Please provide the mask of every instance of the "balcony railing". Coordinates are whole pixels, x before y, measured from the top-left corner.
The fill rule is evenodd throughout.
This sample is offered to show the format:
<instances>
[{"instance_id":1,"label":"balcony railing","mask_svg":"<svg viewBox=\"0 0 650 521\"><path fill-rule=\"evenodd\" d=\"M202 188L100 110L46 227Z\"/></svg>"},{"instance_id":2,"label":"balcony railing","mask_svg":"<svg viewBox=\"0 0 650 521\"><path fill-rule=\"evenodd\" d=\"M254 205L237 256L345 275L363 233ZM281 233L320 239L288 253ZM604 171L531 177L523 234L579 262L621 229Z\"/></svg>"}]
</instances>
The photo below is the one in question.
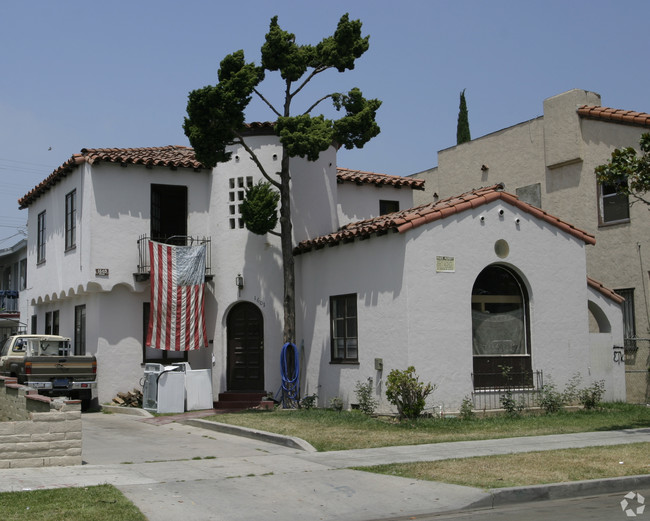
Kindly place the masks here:
<instances>
[{"instance_id":1,"label":"balcony railing","mask_svg":"<svg viewBox=\"0 0 650 521\"><path fill-rule=\"evenodd\" d=\"M18 301L19 293L18 291L10 290L0 290L0 312L9 313L13 313L19 311Z\"/></svg>"},{"instance_id":2,"label":"balcony railing","mask_svg":"<svg viewBox=\"0 0 650 521\"><path fill-rule=\"evenodd\" d=\"M180 246L188 246L206 244L206 259L205 276L207 281L213 278L211 267L211 237L205 237L181 236L177 235L166 238L152 238L147 235L141 235L138 239L138 244L139 260L136 273L134 275L137 281L144 281L149 279L151 269L149 251L149 242L152 241Z\"/></svg>"}]
</instances>

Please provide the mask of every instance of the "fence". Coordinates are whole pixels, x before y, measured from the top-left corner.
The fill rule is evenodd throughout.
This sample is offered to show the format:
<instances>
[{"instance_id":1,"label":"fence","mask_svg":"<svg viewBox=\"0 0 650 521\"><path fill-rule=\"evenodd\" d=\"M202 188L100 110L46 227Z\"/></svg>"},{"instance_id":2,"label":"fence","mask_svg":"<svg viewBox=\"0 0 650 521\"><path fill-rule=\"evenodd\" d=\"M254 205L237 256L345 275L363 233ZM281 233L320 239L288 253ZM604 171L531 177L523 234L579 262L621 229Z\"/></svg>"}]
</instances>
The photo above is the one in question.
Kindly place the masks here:
<instances>
[{"instance_id":1,"label":"fence","mask_svg":"<svg viewBox=\"0 0 650 521\"><path fill-rule=\"evenodd\" d=\"M502 398L509 393L516 404L521 404L525 409L538 406L540 393L543 386L543 371L538 371L521 373L512 373L508 375L509 382L504 382L502 373L496 374L471 374L475 390L472 394L473 408L478 411L502 409ZM526 385L517 385L512 382L524 382Z\"/></svg>"},{"instance_id":2,"label":"fence","mask_svg":"<svg viewBox=\"0 0 650 521\"><path fill-rule=\"evenodd\" d=\"M626 394L628 403L643 404L650 403L650 338L626 338L624 350L625 356L625 364Z\"/></svg>"},{"instance_id":3,"label":"fence","mask_svg":"<svg viewBox=\"0 0 650 521\"><path fill-rule=\"evenodd\" d=\"M139 262L138 263L138 274L148 276L150 272L149 241L154 241L181 246L186 246L206 244L206 266L205 271L206 277L212 276L211 267L211 238L207 237L177 236L173 236L166 239L162 239L152 238L146 235L142 235L138 239Z\"/></svg>"}]
</instances>

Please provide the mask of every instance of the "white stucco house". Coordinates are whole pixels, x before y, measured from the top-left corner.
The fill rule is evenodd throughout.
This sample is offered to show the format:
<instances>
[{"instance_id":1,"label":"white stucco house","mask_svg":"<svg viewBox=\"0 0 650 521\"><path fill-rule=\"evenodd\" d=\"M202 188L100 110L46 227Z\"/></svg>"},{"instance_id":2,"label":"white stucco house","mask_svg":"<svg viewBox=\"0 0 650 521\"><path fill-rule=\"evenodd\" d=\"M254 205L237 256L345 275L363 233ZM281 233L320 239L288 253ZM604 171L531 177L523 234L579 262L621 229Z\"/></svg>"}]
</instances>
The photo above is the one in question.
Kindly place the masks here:
<instances>
[{"instance_id":1,"label":"white stucco house","mask_svg":"<svg viewBox=\"0 0 650 521\"><path fill-rule=\"evenodd\" d=\"M337 168L334 146L315 162L291 161L293 228L296 260L297 338L301 364L300 395L317 394L321 407L340 396L348 407L356 402L354 386L371 378L381 409L389 412L383 387L388 371L414 365L420 378L438 385L432 401L448 410L456 410L465 396L486 397L502 383L500 366L511 366L516 387L525 392L540 386L540 371L560 386L578 372L586 383L604 378L609 400L625 400L624 370L612 357L623 341L621 299L588 277L585 251L594 244L593 236L522 201L497 184L413 208L413 191L424 188L421 180ZM242 224L239 207L246 189L262 177L243 149L234 146L231 161L209 170L196 161L191 148L170 146L133 149L83 149L18 201L28 211L27 284L25 292L32 331L43 333L48 314L58 313L60 333L73 337L76 353L95 353L98 359L98 401L104 404L117 393L140 385L145 363L187 361L193 369L211 369L214 401L225 393L256 391L276 395L281 388L280 353L282 346L282 276L279 238L250 234ZM146 347L145 339L151 303L147 242L152 239L169 243L207 243L205 319L209 347L193 351L173 352ZM280 160L281 148L269 125L252 126L247 141L269 170ZM589 312L599 318L599 331L589 333Z\"/></svg>"}]
</instances>

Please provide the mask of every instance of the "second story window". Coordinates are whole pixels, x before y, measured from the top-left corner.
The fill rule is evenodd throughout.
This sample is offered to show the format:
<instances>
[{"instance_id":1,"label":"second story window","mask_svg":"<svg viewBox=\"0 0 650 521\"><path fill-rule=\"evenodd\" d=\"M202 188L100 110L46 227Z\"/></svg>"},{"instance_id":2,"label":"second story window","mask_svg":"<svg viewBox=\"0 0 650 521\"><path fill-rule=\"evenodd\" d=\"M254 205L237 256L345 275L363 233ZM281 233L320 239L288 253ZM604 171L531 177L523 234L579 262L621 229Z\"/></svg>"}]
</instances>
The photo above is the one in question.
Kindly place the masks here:
<instances>
[{"instance_id":1,"label":"second story window","mask_svg":"<svg viewBox=\"0 0 650 521\"><path fill-rule=\"evenodd\" d=\"M41 263L45 262L46 248L45 240L46 226L46 212L44 211L38 214L37 233L37 263Z\"/></svg>"},{"instance_id":2,"label":"second story window","mask_svg":"<svg viewBox=\"0 0 650 521\"><path fill-rule=\"evenodd\" d=\"M188 203L188 191L186 186L178 185L173 185L151 184L151 240L176 244L185 244L185 236L187 235Z\"/></svg>"},{"instance_id":3,"label":"second story window","mask_svg":"<svg viewBox=\"0 0 650 521\"><path fill-rule=\"evenodd\" d=\"M629 210L629 203L628 196L617 193L617 186L613 184L604 184L599 186L599 224L603 225L620 223L629 221L630 217Z\"/></svg>"},{"instance_id":4,"label":"second story window","mask_svg":"<svg viewBox=\"0 0 650 521\"><path fill-rule=\"evenodd\" d=\"M65 251L75 248L76 244L76 189L66 195L65 202Z\"/></svg>"},{"instance_id":5,"label":"second story window","mask_svg":"<svg viewBox=\"0 0 650 521\"><path fill-rule=\"evenodd\" d=\"M391 200L379 200L379 207L380 215L383 215L399 211L399 201Z\"/></svg>"},{"instance_id":6,"label":"second story window","mask_svg":"<svg viewBox=\"0 0 650 521\"><path fill-rule=\"evenodd\" d=\"M241 206L245 198L246 189L253 186L253 177L238 177L229 179L229 223L230 229L243 229L245 224L241 216Z\"/></svg>"}]
</instances>

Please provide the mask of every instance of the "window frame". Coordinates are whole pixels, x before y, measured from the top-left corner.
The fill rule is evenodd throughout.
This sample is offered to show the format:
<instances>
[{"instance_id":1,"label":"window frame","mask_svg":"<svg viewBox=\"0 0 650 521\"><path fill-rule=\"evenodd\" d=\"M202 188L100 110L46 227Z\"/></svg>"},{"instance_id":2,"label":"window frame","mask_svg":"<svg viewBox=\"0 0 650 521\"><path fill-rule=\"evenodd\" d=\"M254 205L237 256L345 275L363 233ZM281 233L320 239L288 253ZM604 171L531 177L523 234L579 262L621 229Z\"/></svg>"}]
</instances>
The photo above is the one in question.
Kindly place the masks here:
<instances>
[{"instance_id":1,"label":"window frame","mask_svg":"<svg viewBox=\"0 0 650 521\"><path fill-rule=\"evenodd\" d=\"M46 242L45 238L46 228L46 210L44 210L38 214L37 219L37 264L41 264L45 262L46 258Z\"/></svg>"},{"instance_id":2,"label":"window frame","mask_svg":"<svg viewBox=\"0 0 650 521\"><path fill-rule=\"evenodd\" d=\"M76 248L76 189L75 189L65 195L65 251L67 252Z\"/></svg>"},{"instance_id":3,"label":"window frame","mask_svg":"<svg viewBox=\"0 0 650 521\"><path fill-rule=\"evenodd\" d=\"M599 226L607 226L621 224L630 222L630 210L629 197L626 195L616 193L614 184L606 184L598 183L598 218ZM619 205L624 203L626 210L627 216L619 219L606 219L606 203L616 198L620 199ZM612 189L613 193L604 193L606 189Z\"/></svg>"},{"instance_id":4,"label":"window frame","mask_svg":"<svg viewBox=\"0 0 650 521\"><path fill-rule=\"evenodd\" d=\"M86 304L81 305L74 306L74 355L86 355Z\"/></svg>"},{"instance_id":5,"label":"window frame","mask_svg":"<svg viewBox=\"0 0 650 521\"><path fill-rule=\"evenodd\" d=\"M359 364L358 325L358 298L356 293L349 293L347 294L330 296L330 328L331 350L331 364ZM336 336L335 334L339 329L336 325L341 320L344 331L344 336ZM343 316L335 316L335 308L343 304ZM343 340L343 357L339 356L340 349L337 342L338 338ZM354 308L353 313L350 307L350 303L354 303ZM348 343L354 339L354 348ZM353 323L353 335L349 329ZM354 355L349 355L352 350L356 351Z\"/></svg>"},{"instance_id":6,"label":"window frame","mask_svg":"<svg viewBox=\"0 0 650 521\"><path fill-rule=\"evenodd\" d=\"M384 215L396 212L400 210L400 205L399 200L389 200L379 199L379 211L380 215Z\"/></svg>"},{"instance_id":7,"label":"window frame","mask_svg":"<svg viewBox=\"0 0 650 521\"><path fill-rule=\"evenodd\" d=\"M471 296L471 308L473 312L476 304L510 305L519 303L522 312L523 340L524 344L523 353L485 353L477 354L474 350L474 319L472 319L472 349L474 390L481 390L502 389L508 387L526 389L534 386L534 381L532 365L532 352L530 332L530 302L528 292L522 279L515 271L501 264L492 264L484 268L475 279ZM519 295L514 295L505 293L475 294L475 287L480 278L487 269L502 269L518 287ZM502 368L510 367L510 371L506 371Z\"/></svg>"}]
</instances>

